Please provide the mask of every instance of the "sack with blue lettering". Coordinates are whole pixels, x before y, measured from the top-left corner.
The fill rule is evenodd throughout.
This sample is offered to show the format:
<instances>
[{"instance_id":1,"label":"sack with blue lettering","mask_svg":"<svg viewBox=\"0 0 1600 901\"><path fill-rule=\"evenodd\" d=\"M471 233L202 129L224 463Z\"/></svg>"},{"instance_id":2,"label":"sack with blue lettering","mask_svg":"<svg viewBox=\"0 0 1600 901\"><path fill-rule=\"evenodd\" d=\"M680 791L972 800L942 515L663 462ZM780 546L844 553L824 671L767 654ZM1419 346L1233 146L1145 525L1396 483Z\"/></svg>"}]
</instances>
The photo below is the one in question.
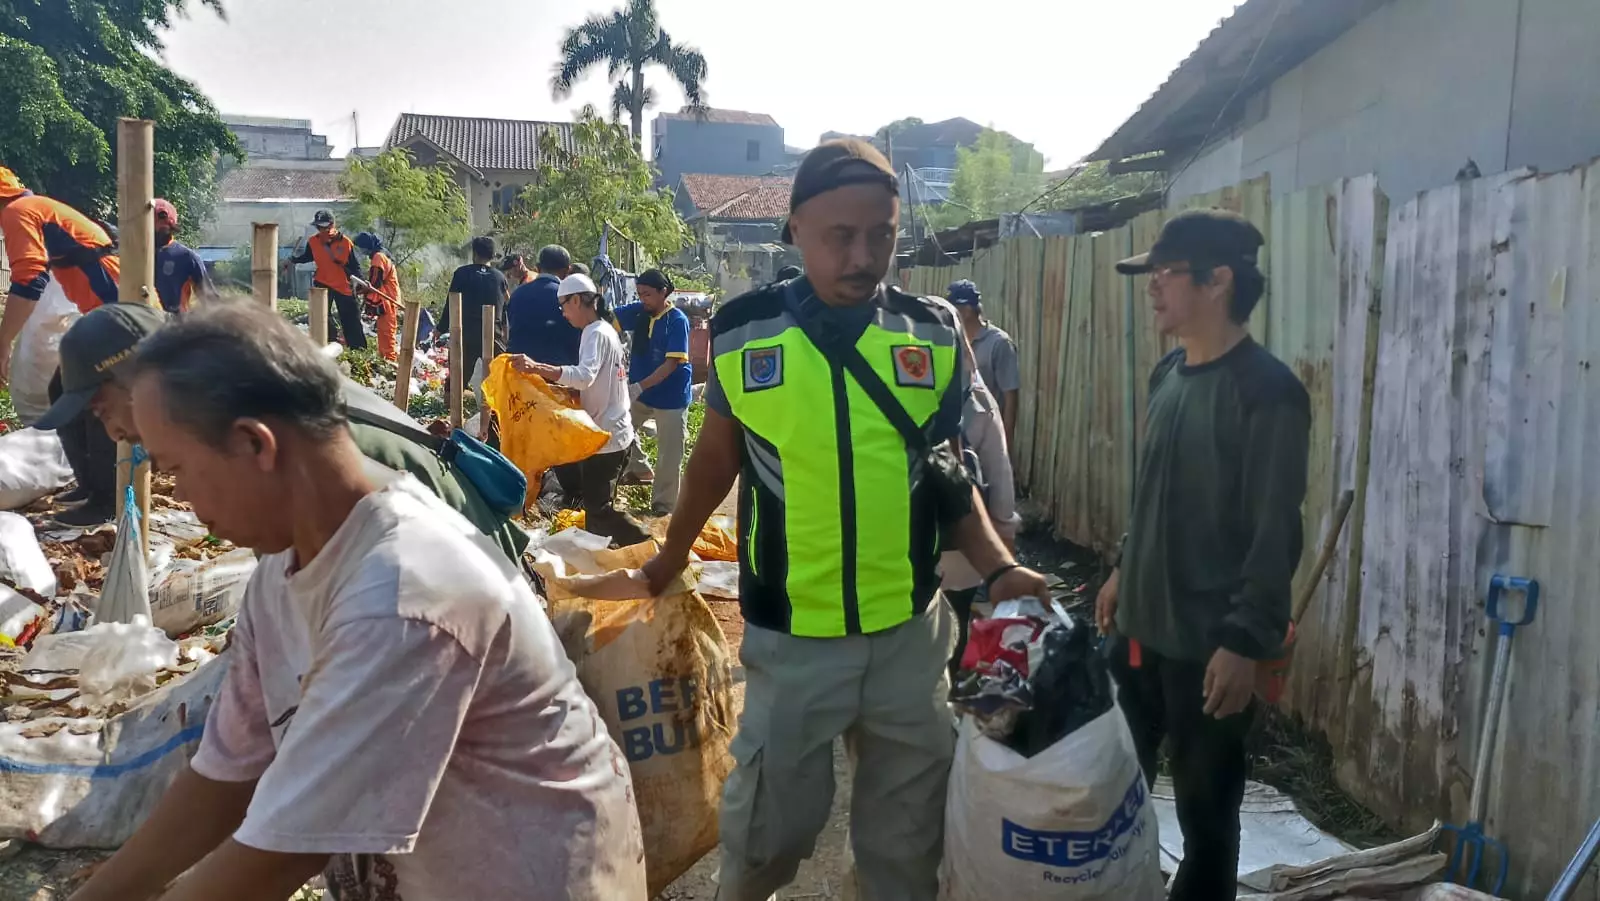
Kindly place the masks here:
<instances>
[{"instance_id":1,"label":"sack with blue lettering","mask_svg":"<svg viewBox=\"0 0 1600 901\"><path fill-rule=\"evenodd\" d=\"M941 901L1156 901L1166 896L1159 863L1157 820L1121 709L1114 708L1029 758L981 734L972 716L963 717L947 797Z\"/></svg>"},{"instance_id":2,"label":"sack with blue lettering","mask_svg":"<svg viewBox=\"0 0 1600 901\"><path fill-rule=\"evenodd\" d=\"M718 845L718 810L723 784L734 765L729 746L738 719L733 690L732 651L712 611L694 587L694 576L685 572L657 598L605 600L621 596L601 586L629 583L629 574L656 554L654 542L563 558L560 569L545 561L534 564L547 584L550 615L582 683L626 757L643 832L649 894L653 898ZM581 575L609 573L615 578L583 579ZM576 594L590 591L601 598Z\"/></svg>"}]
</instances>

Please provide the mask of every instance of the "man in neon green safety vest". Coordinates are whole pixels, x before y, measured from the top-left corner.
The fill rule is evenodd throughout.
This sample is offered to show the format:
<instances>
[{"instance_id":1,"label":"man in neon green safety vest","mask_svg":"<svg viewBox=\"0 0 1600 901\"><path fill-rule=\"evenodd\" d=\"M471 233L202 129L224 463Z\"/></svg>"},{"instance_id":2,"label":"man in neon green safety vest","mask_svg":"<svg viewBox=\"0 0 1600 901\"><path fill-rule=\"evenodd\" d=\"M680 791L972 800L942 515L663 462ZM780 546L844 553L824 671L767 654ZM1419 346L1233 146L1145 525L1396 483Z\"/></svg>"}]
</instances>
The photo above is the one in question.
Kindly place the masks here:
<instances>
[{"instance_id":1,"label":"man in neon green safety vest","mask_svg":"<svg viewBox=\"0 0 1600 901\"><path fill-rule=\"evenodd\" d=\"M1018 565L997 536L961 466L947 467L970 379L958 351L958 324L945 306L883 285L895 248L899 217L898 182L889 163L869 143L847 140L824 143L808 155L795 177L784 238L801 250L806 274L730 300L714 316L706 415L665 544L643 570L658 592L685 567L695 536L738 479L739 543L747 695L721 811L720 901L763 901L792 880L828 820L833 791L832 741L843 734L854 763L851 834L858 893L865 901L932 901L937 895L946 784L954 747L946 668L954 638L953 615L938 591L940 549L959 549L987 579L992 600L1046 595L1042 577Z\"/></svg>"}]
</instances>

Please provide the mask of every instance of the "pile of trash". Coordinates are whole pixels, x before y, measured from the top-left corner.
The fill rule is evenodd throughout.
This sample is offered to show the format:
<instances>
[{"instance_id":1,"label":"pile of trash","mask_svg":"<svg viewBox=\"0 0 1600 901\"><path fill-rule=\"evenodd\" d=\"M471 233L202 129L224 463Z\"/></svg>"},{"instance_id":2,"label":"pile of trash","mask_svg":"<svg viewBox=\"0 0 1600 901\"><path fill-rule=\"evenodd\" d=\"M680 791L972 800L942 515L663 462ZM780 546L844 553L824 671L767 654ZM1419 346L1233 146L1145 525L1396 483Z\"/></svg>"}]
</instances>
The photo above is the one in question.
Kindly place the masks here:
<instances>
[{"instance_id":1,"label":"pile of trash","mask_svg":"<svg viewBox=\"0 0 1600 901\"><path fill-rule=\"evenodd\" d=\"M950 699L956 710L973 718L979 733L1029 758L1114 708L1114 698L1108 669L1097 649L1097 637L1089 623L1073 617L1054 599L1047 606L1036 598L1005 601L995 607L992 616L973 621Z\"/></svg>"},{"instance_id":2,"label":"pile of trash","mask_svg":"<svg viewBox=\"0 0 1600 901\"><path fill-rule=\"evenodd\" d=\"M116 847L143 820L197 745L209 705L221 683L226 661L217 659L257 559L214 538L186 506L173 500L160 479L153 488L148 522L142 522L130 500L116 524L89 530L58 527L50 519L60 510L51 497L69 484L70 476L55 433L21 430L0 436L0 530L0 839L21 838L54 848ZM149 554L142 554L144 528L149 531Z\"/></svg>"}]
</instances>

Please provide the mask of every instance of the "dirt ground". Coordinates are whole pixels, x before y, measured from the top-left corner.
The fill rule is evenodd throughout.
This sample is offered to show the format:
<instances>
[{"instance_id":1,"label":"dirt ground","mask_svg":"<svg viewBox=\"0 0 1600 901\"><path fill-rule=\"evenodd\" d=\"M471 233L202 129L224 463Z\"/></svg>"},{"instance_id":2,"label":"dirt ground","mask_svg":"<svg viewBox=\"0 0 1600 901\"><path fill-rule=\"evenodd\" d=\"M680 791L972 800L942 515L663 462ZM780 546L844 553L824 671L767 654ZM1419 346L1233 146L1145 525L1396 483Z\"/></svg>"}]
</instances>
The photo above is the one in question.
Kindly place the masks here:
<instances>
[{"instance_id":1,"label":"dirt ground","mask_svg":"<svg viewBox=\"0 0 1600 901\"><path fill-rule=\"evenodd\" d=\"M1341 795L1329 776L1321 778L1327 762L1306 757L1313 745L1302 736L1286 736L1276 722L1256 747L1257 777L1293 793L1314 822L1363 845L1383 837L1381 825ZM59 852L0 842L0 901L64 901L87 868L107 857L109 852L83 851ZM812 859L804 863L794 884L778 892L779 901L846 901L854 896L844 886L850 783L841 742L835 746L836 789L832 814ZM1052 592L1071 611L1088 614L1102 573L1096 556L1056 540L1032 519L1017 543L1020 560L1055 579ZM657 901L713 901L716 893L717 854L713 852L663 892ZM737 602L714 599L707 600L735 649L744 635ZM734 493L718 512L731 515ZM743 686L734 689L742 709Z\"/></svg>"}]
</instances>

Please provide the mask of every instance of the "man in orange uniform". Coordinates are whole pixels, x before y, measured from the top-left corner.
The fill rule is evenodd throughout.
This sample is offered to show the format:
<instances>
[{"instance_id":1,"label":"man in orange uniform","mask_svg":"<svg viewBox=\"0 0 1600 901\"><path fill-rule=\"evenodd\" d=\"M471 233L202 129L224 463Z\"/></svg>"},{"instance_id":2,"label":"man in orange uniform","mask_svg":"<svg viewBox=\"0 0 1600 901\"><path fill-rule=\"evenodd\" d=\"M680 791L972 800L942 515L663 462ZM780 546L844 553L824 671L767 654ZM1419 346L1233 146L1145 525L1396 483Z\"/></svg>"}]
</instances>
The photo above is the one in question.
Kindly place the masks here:
<instances>
[{"instance_id":1,"label":"man in orange uniform","mask_svg":"<svg viewBox=\"0 0 1600 901\"><path fill-rule=\"evenodd\" d=\"M85 313L107 303L117 303L120 268L115 245L105 228L63 202L31 193L11 169L0 166L0 230L3 234L12 280L0 325L0 383L9 382L12 347L52 277L78 309ZM115 514L116 446L97 419L85 408L55 423L49 415L36 426L58 431L78 488L59 501L84 501L83 505L56 517L64 525L87 527L110 521ZM49 400L54 403L62 393L59 367L49 385Z\"/></svg>"},{"instance_id":2,"label":"man in orange uniform","mask_svg":"<svg viewBox=\"0 0 1600 901\"><path fill-rule=\"evenodd\" d=\"M363 295L369 311L376 311L379 354L386 360L396 361L401 293L395 266L379 236L363 231L354 238L355 246L369 255L371 263L369 275L365 283L355 283L356 291Z\"/></svg>"},{"instance_id":3,"label":"man in orange uniform","mask_svg":"<svg viewBox=\"0 0 1600 901\"><path fill-rule=\"evenodd\" d=\"M322 210L316 213L312 223L317 233L307 240L306 247L287 261L291 264L315 263L314 285L327 289L337 313L337 330L330 320L330 336L338 340L341 331L343 343L349 348L362 349L367 346L359 305L352 292L350 277L360 278L361 272L353 242L338 229L332 211Z\"/></svg>"}]
</instances>

